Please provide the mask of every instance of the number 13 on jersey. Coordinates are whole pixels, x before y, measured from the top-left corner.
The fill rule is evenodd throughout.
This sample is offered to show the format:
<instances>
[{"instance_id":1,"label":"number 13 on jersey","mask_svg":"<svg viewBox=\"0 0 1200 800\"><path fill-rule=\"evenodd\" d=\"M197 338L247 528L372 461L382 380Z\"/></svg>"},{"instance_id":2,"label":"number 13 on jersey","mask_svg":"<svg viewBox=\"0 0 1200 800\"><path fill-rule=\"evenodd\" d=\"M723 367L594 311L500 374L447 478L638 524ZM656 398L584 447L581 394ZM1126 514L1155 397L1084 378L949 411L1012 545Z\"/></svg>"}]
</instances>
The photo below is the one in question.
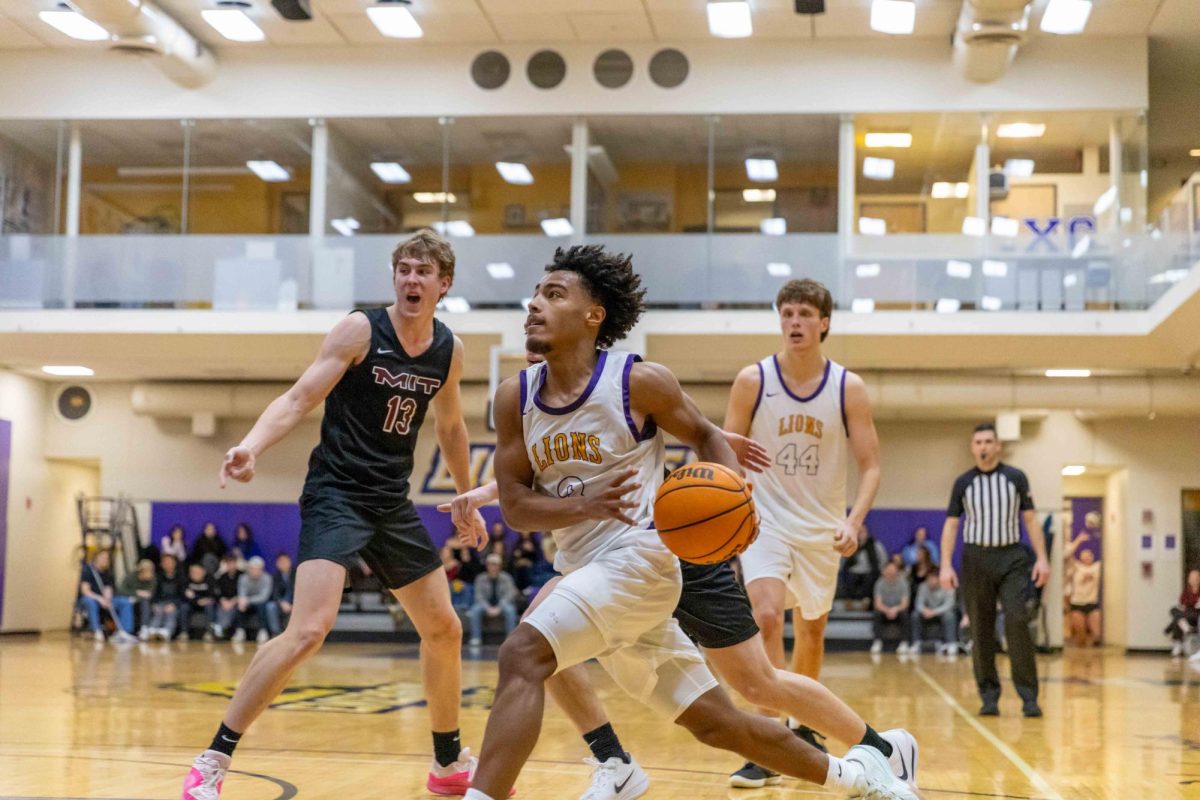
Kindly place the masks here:
<instances>
[{"instance_id":1,"label":"number 13 on jersey","mask_svg":"<svg viewBox=\"0 0 1200 800\"><path fill-rule=\"evenodd\" d=\"M410 428L411 422L417 410L417 403L413 398L396 395L388 399L388 412L384 422L383 429L385 433L395 432L401 435L408 435Z\"/></svg>"},{"instance_id":2,"label":"number 13 on jersey","mask_svg":"<svg viewBox=\"0 0 1200 800\"><path fill-rule=\"evenodd\" d=\"M817 475L819 468L819 445L815 444L810 445L802 451L796 443L790 443L781 449L776 456L775 463L783 467L786 474L790 476L797 474L798 470L802 468L807 475Z\"/></svg>"}]
</instances>

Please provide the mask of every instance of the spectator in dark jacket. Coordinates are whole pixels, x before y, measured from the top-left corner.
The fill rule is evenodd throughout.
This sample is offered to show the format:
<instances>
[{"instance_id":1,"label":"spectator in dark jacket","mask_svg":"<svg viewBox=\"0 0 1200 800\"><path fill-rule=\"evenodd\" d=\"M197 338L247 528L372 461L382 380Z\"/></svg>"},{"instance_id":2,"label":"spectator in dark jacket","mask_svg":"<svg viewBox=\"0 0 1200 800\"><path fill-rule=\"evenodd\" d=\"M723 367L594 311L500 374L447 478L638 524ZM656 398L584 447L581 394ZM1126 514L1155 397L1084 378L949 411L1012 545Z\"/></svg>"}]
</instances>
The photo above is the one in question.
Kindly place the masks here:
<instances>
[{"instance_id":1,"label":"spectator in dark jacket","mask_svg":"<svg viewBox=\"0 0 1200 800\"><path fill-rule=\"evenodd\" d=\"M232 550L239 556L239 567L245 571L247 562L254 557L262 558L262 553L254 539L250 527L245 522L237 524Z\"/></svg>"},{"instance_id":2,"label":"spectator in dark jacket","mask_svg":"<svg viewBox=\"0 0 1200 800\"><path fill-rule=\"evenodd\" d=\"M80 603L87 615L89 626L97 642L105 642L105 636L102 621L102 612L111 615L118 626L114 641L135 640L131 633L133 624L131 607L119 613L114 604L114 583L110 565L110 553L106 550L98 550L89 562L85 562L81 570L79 589Z\"/></svg>"},{"instance_id":3,"label":"spectator in dark jacket","mask_svg":"<svg viewBox=\"0 0 1200 800\"><path fill-rule=\"evenodd\" d=\"M204 524L201 535L193 545L191 553L192 560L203 565L208 574L214 574L227 550L226 544L220 536L214 523L210 521Z\"/></svg>"},{"instance_id":4,"label":"spectator in dark jacket","mask_svg":"<svg viewBox=\"0 0 1200 800\"><path fill-rule=\"evenodd\" d=\"M514 578L518 590L524 594L534 582L534 577L542 559L541 547L534 533L528 532L518 532L517 540L510 554L509 559L508 571Z\"/></svg>"},{"instance_id":5,"label":"spectator in dark jacket","mask_svg":"<svg viewBox=\"0 0 1200 800\"><path fill-rule=\"evenodd\" d=\"M214 579L216 587L217 603L217 623L214 627L214 635L218 638L224 638L227 634L232 633L233 627L238 615L238 583L241 573L237 565L237 556L229 551L222 559Z\"/></svg>"},{"instance_id":6,"label":"spectator in dark jacket","mask_svg":"<svg viewBox=\"0 0 1200 800\"><path fill-rule=\"evenodd\" d=\"M180 617L185 601L184 593L186 584L182 572L173 556L164 553L160 559L160 566L155 593L152 602L152 618L149 626L151 637L166 640L173 638L181 621Z\"/></svg>"},{"instance_id":7,"label":"spectator in dark jacket","mask_svg":"<svg viewBox=\"0 0 1200 800\"><path fill-rule=\"evenodd\" d=\"M870 607L873 589L881 574L882 566L888 562L887 552L880 542L874 539L866 525L862 525L858 532L858 548L852 556L842 560L840 582L842 587L841 596L852 601L866 601L866 607Z\"/></svg>"},{"instance_id":8,"label":"spectator in dark jacket","mask_svg":"<svg viewBox=\"0 0 1200 800\"><path fill-rule=\"evenodd\" d=\"M136 572L127 574L122 578L114 601L120 614L128 614L132 621L136 609L137 626L140 626L138 637L143 640L148 639L150 634L149 623L151 619L151 607L156 585L156 573L154 563L147 559L141 559L137 565ZM125 608L130 609L126 613Z\"/></svg>"},{"instance_id":9,"label":"spectator in dark jacket","mask_svg":"<svg viewBox=\"0 0 1200 800\"><path fill-rule=\"evenodd\" d=\"M281 627L286 627L286 618L290 615L294 600L294 573L290 556L286 553L279 553L276 558L275 564L276 568L273 591L273 602L277 608L277 612L283 618Z\"/></svg>"},{"instance_id":10,"label":"spectator in dark jacket","mask_svg":"<svg viewBox=\"0 0 1200 800\"><path fill-rule=\"evenodd\" d=\"M216 621L216 589L212 579L208 576L201 564L194 563L189 566L189 579L184 590L185 602L181 616L181 627L191 637L198 633L207 641L212 641L212 627Z\"/></svg>"}]
</instances>

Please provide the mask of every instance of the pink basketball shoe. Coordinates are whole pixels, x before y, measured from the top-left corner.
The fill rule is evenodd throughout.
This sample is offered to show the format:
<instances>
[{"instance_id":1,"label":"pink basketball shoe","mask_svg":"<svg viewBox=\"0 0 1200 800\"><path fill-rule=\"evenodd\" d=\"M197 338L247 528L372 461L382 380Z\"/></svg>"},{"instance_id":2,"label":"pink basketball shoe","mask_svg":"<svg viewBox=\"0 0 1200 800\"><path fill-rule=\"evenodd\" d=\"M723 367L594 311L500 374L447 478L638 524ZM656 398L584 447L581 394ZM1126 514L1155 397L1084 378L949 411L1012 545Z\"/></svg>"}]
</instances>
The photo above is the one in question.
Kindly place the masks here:
<instances>
[{"instance_id":1,"label":"pink basketball shoe","mask_svg":"<svg viewBox=\"0 0 1200 800\"><path fill-rule=\"evenodd\" d=\"M196 758L184 782L181 800L218 800L225 776L231 761L230 757L212 750L207 750Z\"/></svg>"}]
</instances>

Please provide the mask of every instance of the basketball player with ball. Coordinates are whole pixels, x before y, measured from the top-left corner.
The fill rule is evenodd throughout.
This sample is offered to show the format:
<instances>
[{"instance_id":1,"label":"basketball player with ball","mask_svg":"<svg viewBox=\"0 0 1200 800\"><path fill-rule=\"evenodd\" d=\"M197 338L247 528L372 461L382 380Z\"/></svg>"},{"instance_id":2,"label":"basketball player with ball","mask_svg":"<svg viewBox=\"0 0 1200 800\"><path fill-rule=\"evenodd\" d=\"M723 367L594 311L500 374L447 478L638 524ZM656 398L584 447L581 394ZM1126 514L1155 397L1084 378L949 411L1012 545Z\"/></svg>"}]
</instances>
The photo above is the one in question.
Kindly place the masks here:
<instances>
[{"instance_id":1,"label":"basketball player with ball","mask_svg":"<svg viewBox=\"0 0 1200 800\"><path fill-rule=\"evenodd\" d=\"M663 430L693 448L709 468L713 463L737 472L736 458L720 430L706 420L665 367L640 362L636 355L606 349L625 336L644 311L644 291L629 259L592 245L557 251L530 303L526 325L527 349L546 358L499 386L494 405L498 440L495 465L500 504L507 523L516 530L551 530L559 547L555 565L565 576L507 639L499 651L499 680L480 755L467 800L493 800L507 796L536 743L541 728L546 681L557 672L595 657L623 690L690 731L700 742L738 753L777 772L796 776L854 797L915 798L893 774L880 750L858 744L842 759L826 755L796 737L776 721L737 710L671 615L680 596L681 577L677 559L652 528L654 498L663 475ZM737 513L723 539L735 535L747 542L754 532ZM703 514L711 486L700 485L694 510Z\"/></svg>"},{"instance_id":2,"label":"basketball player with ball","mask_svg":"<svg viewBox=\"0 0 1200 800\"><path fill-rule=\"evenodd\" d=\"M724 429L751 437L766 448L772 462L755 481L755 499L762 523L759 537L741 556L742 575L772 664L784 667L783 625L785 608L793 608L793 671L817 680L823 659L825 626L835 595L840 557L852 555L857 548L857 533L880 487L879 446L863 379L823 356L821 345L828 334L833 303L829 289L814 280L791 280L778 291L776 303L783 340L783 350L741 370L732 386ZM731 786L754 787L779 782L772 770L752 761L729 777ZM846 465L852 455L857 463L859 480L854 506L846 513ZM796 734L818 746L816 731L800 724Z\"/></svg>"}]
</instances>

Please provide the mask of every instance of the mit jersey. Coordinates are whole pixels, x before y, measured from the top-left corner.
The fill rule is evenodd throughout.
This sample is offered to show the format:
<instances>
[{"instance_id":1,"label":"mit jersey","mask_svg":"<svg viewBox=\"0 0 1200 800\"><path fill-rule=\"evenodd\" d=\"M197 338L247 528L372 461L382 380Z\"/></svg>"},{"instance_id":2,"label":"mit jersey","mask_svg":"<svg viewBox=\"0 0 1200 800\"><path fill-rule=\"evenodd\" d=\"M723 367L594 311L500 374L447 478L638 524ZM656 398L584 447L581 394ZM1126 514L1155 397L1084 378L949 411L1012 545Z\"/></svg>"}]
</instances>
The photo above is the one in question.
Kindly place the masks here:
<instances>
[{"instance_id":1,"label":"mit jersey","mask_svg":"<svg viewBox=\"0 0 1200 800\"><path fill-rule=\"evenodd\" d=\"M773 464L754 480L754 494L762 531L794 543L828 547L830 534L844 522L846 515L846 466L848 454L848 430L844 408L846 369L827 358L823 376L815 391L804 397L794 395L783 380L777 356L771 356L759 362L760 388L752 416L750 437L766 447Z\"/></svg>"},{"instance_id":2,"label":"mit jersey","mask_svg":"<svg viewBox=\"0 0 1200 800\"><path fill-rule=\"evenodd\" d=\"M567 574L603 553L629 546L666 550L653 531L653 500L662 479L665 452L661 435L651 418L638 429L629 406L629 379L632 366L640 358L632 353L600 350L592 377L581 395L568 405L556 408L542 401L540 394L548 373L545 363L530 366L520 374L522 420L527 454L534 471L533 489L545 495L563 497L586 494L606 488L617 473L636 468L640 490L625 496L637 504L625 513L638 523L635 528L617 520L590 520L553 532L558 549L554 567Z\"/></svg>"},{"instance_id":3,"label":"mit jersey","mask_svg":"<svg viewBox=\"0 0 1200 800\"><path fill-rule=\"evenodd\" d=\"M326 398L320 441L310 457L304 493L310 495L326 491L378 505L393 505L407 501L417 436L431 401L448 377L454 349L454 336L438 319L433 321L433 340L425 352L414 358L405 353L385 308L355 311L366 315L371 325L370 349L362 362L349 368Z\"/></svg>"}]
</instances>

